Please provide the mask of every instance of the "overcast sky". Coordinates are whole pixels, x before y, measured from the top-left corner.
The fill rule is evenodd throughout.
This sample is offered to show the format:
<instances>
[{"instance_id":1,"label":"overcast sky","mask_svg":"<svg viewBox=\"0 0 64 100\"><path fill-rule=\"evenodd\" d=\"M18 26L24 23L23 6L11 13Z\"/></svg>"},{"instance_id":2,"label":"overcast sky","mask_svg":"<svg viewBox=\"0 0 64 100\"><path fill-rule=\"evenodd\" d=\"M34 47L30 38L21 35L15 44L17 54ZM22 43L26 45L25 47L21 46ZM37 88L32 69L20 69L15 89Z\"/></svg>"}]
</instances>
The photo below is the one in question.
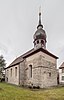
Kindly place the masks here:
<instances>
[{"instance_id":1,"label":"overcast sky","mask_svg":"<svg viewBox=\"0 0 64 100\"><path fill-rule=\"evenodd\" d=\"M5 58L8 66L16 57L17 57L24 53L32 48L33 48L33 36L37 28L36 28L38 24L38 13L39 7L41 4L42 10L41 8L42 14L42 23L46 32L47 38L47 49L52 53L58 56L59 58L58 63L58 67L64 60L64 0L0 0L0 56L2 53Z\"/></svg>"}]
</instances>

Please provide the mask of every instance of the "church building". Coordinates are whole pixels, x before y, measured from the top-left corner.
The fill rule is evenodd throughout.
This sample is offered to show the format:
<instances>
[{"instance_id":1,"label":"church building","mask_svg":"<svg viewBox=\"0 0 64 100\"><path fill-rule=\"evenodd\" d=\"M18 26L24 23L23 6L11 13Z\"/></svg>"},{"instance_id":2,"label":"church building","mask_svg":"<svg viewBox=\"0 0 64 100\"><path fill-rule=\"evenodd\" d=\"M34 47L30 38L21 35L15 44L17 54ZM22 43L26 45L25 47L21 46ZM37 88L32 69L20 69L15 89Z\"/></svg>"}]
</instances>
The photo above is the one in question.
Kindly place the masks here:
<instances>
[{"instance_id":1,"label":"church building","mask_svg":"<svg viewBox=\"0 0 64 100\"><path fill-rule=\"evenodd\" d=\"M34 87L47 88L45 87L56 86L57 84L57 61L58 57L51 53L46 49L46 42L47 44L46 36L47 38L45 30L43 29L43 25L41 23L41 10L39 13L39 23L37 27L37 29L33 37L34 48L22 55L14 60L5 70L5 80L8 84L9 83L21 86L25 86L30 87L30 86Z\"/></svg>"}]
</instances>

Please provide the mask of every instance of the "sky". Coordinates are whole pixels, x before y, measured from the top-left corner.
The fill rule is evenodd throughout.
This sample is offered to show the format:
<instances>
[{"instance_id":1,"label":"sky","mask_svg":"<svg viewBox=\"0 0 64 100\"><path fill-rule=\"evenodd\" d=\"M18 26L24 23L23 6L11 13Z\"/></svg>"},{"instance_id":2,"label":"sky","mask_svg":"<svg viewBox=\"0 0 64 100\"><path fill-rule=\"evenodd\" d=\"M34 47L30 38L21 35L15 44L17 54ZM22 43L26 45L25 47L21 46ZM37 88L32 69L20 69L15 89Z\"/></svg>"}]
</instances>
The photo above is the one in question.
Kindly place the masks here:
<instances>
[{"instance_id":1,"label":"sky","mask_svg":"<svg viewBox=\"0 0 64 100\"><path fill-rule=\"evenodd\" d=\"M3 55L6 61L7 65L8 66L13 60L27 51L33 48L33 36L36 30L37 30L38 20L39 7L41 6L42 18L42 23L46 32L47 38L47 50L48 50L52 53L59 57L58 62L58 68L64 60L64 0L0 0L0 55Z\"/></svg>"}]
</instances>

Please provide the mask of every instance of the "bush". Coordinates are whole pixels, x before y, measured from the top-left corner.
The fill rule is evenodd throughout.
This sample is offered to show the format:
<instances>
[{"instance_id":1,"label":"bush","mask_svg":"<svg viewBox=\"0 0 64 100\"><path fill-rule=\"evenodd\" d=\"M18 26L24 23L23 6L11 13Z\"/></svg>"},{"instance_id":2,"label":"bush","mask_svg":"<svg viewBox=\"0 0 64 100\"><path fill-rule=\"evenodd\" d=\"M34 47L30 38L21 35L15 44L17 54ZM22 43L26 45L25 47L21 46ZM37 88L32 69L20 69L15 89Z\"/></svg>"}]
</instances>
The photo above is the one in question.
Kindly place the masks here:
<instances>
[{"instance_id":1,"label":"bush","mask_svg":"<svg viewBox=\"0 0 64 100\"><path fill-rule=\"evenodd\" d=\"M40 86L33 86L33 89L40 89Z\"/></svg>"}]
</instances>

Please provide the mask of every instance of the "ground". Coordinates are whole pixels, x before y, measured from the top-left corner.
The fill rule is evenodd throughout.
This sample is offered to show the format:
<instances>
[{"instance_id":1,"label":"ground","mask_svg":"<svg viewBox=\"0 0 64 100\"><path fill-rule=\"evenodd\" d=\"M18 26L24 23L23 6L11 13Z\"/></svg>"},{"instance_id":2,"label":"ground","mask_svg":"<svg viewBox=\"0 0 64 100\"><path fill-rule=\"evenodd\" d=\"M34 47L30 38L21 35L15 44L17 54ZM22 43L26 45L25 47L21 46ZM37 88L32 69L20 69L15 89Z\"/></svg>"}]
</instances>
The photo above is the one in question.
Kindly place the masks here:
<instances>
[{"instance_id":1,"label":"ground","mask_svg":"<svg viewBox=\"0 0 64 100\"><path fill-rule=\"evenodd\" d=\"M4 83L0 83L0 100L64 100L64 87L55 87L47 89L42 89L36 90L24 88L19 87Z\"/></svg>"}]
</instances>

